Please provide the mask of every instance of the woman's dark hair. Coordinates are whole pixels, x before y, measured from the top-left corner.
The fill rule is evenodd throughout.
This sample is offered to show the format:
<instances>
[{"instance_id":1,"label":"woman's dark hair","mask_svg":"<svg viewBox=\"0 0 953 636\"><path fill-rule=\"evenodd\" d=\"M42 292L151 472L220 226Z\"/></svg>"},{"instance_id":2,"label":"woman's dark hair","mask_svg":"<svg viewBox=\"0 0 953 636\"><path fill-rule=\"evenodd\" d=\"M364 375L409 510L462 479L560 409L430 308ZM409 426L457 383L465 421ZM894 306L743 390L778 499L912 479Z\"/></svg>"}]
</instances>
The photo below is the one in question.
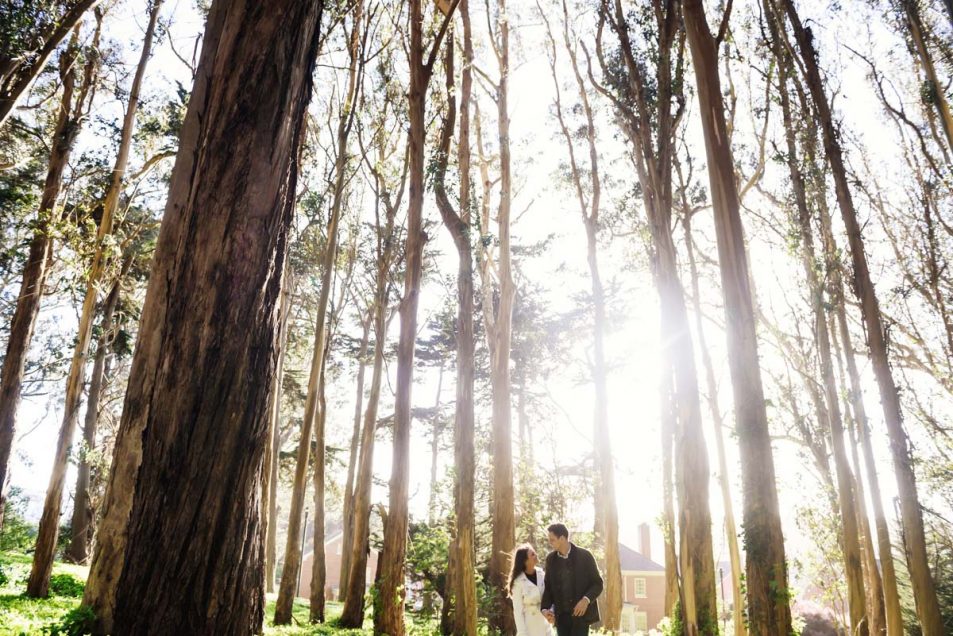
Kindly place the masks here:
<instances>
[{"instance_id":1,"label":"woman's dark hair","mask_svg":"<svg viewBox=\"0 0 953 636\"><path fill-rule=\"evenodd\" d=\"M547 528L548 532L556 536L557 538L562 537L569 538L569 532L567 526L561 523L554 523Z\"/></svg>"},{"instance_id":2,"label":"woman's dark hair","mask_svg":"<svg viewBox=\"0 0 953 636\"><path fill-rule=\"evenodd\" d=\"M511 596L513 583L520 573L525 572L526 563L530 549L534 549L528 544L522 544L516 548L512 556L511 576L507 588L507 596Z\"/></svg>"}]
</instances>

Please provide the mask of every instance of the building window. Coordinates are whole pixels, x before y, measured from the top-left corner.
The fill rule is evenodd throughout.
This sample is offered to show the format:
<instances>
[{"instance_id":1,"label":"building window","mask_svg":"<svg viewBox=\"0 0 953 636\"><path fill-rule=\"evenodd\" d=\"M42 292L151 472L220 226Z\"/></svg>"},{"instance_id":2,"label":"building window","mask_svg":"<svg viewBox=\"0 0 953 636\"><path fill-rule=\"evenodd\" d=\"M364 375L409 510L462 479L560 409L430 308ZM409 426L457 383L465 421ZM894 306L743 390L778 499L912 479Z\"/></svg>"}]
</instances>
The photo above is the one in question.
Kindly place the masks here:
<instances>
[{"instance_id":1,"label":"building window","mask_svg":"<svg viewBox=\"0 0 953 636\"><path fill-rule=\"evenodd\" d=\"M634 594L635 598L647 598L646 587L646 578L634 578Z\"/></svg>"},{"instance_id":2,"label":"building window","mask_svg":"<svg viewBox=\"0 0 953 636\"><path fill-rule=\"evenodd\" d=\"M622 628L624 632L631 633L635 631L635 621L633 615L625 611L622 616Z\"/></svg>"},{"instance_id":3,"label":"building window","mask_svg":"<svg viewBox=\"0 0 953 636\"><path fill-rule=\"evenodd\" d=\"M648 630L647 612L638 612L638 611L634 613L635 632L644 632Z\"/></svg>"}]
</instances>

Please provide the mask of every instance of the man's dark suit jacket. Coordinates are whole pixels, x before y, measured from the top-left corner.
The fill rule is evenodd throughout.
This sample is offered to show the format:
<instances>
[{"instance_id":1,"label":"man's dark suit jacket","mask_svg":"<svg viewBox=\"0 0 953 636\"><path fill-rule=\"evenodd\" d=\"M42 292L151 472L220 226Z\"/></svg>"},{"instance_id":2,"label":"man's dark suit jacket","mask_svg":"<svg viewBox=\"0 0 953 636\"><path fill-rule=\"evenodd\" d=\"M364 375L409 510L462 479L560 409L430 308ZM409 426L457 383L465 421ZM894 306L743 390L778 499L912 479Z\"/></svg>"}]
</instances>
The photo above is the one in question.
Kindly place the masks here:
<instances>
[{"instance_id":1,"label":"man's dark suit jacket","mask_svg":"<svg viewBox=\"0 0 953 636\"><path fill-rule=\"evenodd\" d=\"M584 616L578 619L588 624L600 621L597 599L603 591L603 581L593 555L588 551L571 543L571 548L567 558L560 557L557 551L552 551L547 557L545 563L546 578L544 591L541 601L541 609L554 608L557 615L567 613L571 614L574 607L584 596L590 599L590 603Z\"/></svg>"}]
</instances>

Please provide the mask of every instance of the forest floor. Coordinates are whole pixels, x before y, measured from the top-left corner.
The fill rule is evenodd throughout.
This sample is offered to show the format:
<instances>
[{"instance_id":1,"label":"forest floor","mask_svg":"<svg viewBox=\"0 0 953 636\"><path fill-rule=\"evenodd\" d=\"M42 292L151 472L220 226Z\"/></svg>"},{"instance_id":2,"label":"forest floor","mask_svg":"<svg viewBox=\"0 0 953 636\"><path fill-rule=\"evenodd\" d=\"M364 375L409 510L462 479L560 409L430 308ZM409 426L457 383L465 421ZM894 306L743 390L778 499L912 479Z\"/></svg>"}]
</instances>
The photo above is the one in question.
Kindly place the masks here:
<instances>
[{"instance_id":1,"label":"forest floor","mask_svg":"<svg viewBox=\"0 0 953 636\"><path fill-rule=\"evenodd\" d=\"M56 630L70 611L79 606L88 572L88 567L56 562L53 569L50 597L43 599L27 598L24 593L33 557L22 552L0 552L0 636L14 636L67 633ZM328 623L320 625L308 625L309 606L307 599L297 598L294 605L292 625L276 627L272 624L276 595L268 594L267 598L265 636L298 636L328 634L343 636L362 636L373 634L371 621L366 619L364 629L341 629L333 626L343 606L336 602L329 602L327 608ZM407 628L409 636L427 636L439 632L432 618L408 614Z\"/></svg>"}]
</instances>

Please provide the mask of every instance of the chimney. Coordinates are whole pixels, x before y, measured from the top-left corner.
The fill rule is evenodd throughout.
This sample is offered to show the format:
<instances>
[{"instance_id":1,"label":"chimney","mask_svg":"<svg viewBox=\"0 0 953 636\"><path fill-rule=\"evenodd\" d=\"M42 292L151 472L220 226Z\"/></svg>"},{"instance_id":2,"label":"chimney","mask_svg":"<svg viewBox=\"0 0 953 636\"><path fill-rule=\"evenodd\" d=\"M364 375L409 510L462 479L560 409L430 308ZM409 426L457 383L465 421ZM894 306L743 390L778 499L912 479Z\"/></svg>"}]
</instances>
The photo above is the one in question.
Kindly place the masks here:
<instances>
[{"instance_id":1,"label":"chimney","mask_svg":"<svg viewBox=\"0 0 953 636\"><path fill-rule=\"evenodd\" d=\"M651 559L650 526L646 523L639 524L639 552L647 558Z\"/></svg>"}]
</instances>

